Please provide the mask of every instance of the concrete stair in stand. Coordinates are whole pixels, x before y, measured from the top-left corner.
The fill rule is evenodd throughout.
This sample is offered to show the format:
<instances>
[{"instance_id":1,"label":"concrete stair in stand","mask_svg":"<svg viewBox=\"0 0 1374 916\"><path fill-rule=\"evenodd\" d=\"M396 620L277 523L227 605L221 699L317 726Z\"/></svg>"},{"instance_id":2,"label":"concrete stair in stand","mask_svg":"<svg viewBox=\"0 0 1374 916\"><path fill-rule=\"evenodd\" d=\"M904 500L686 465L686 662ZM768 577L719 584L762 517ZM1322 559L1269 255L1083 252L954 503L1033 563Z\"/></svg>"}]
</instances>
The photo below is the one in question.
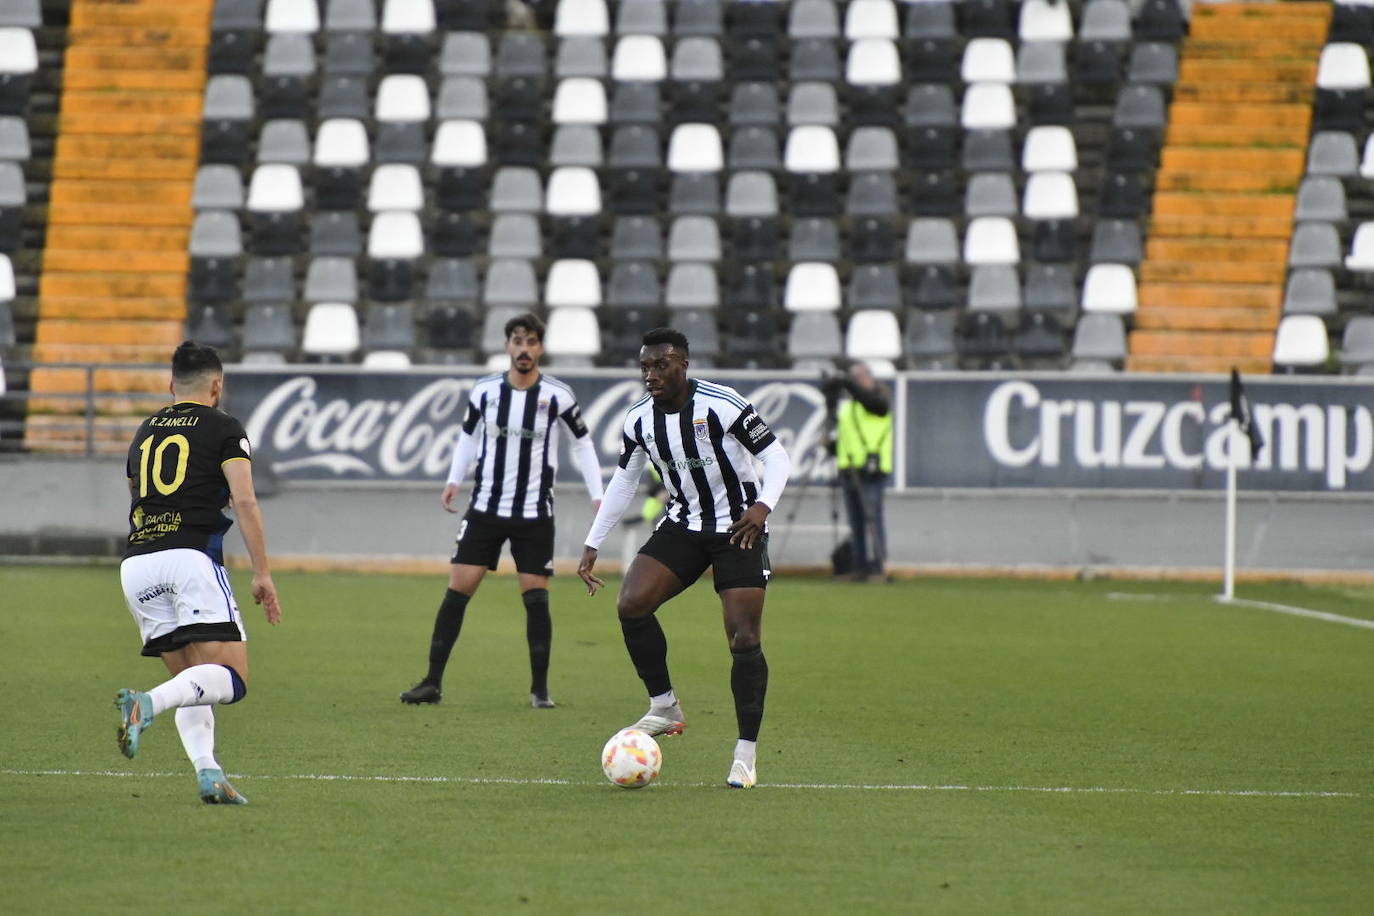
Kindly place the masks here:
<instances>
[{"instance_id":1,"label":"concrete stair in stand","mask_svg":"<svg viewBox=\"0 0 1374 916\"><path fill-rule=\"evenodd\" d=\"M1234 366L1248 373L1270 373L1274 333L1279 320L1296 191L1303 174L1317 63L1328 30L1330 4L1309 2L1196 4L1189 33L1180 50L1180 68L1156 181L1151 224L1140 274L1138 309L1129 342L1128 370L1151 372L1227 372Z\"/></svg>"},{"instance_id":2,"label":"concrete stair in stand","mask_svg":"<svg viewBox=\"0 0 1374 916\"><path fill-rule=\"evenodd\" d=\"M118 3L75 0L72 6L51 185L46 242L39 285L30 407L25 446L38 451L83 451L87 448L84 392L90 375L97 393L94 445L98 452L122 452L142 416L166 400L167 360L184 335L188 240L193 214L190 201L199 154L200 116L213 0L122 0ZM41 364L70 362L94 364L148 363L156 368L67 369Z\"/></svg>"}]
</instances>

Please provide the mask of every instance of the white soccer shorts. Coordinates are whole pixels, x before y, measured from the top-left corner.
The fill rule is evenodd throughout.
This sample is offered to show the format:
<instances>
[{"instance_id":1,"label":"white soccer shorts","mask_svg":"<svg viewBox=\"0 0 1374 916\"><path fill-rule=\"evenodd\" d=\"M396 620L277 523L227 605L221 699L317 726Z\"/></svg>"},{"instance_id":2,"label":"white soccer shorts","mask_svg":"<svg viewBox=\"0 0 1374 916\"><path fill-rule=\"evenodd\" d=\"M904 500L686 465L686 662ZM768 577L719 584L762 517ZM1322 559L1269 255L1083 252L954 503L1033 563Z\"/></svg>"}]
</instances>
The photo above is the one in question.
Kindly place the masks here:
<instances>
[{"instance_id":1,"label":"white soccer shorts","mask_svg":"<svg viewBox=\"0 0 1374 916\"><path fill-rule=\"evenodd\" d=\"M241 640L246 640L246 633L225 570L202 551L188 548L173 548L124 559L120 568L121 580L127 603L137 623L145 645L182 627L204 624L234 624Z\"/></svg>"}]
</instances>

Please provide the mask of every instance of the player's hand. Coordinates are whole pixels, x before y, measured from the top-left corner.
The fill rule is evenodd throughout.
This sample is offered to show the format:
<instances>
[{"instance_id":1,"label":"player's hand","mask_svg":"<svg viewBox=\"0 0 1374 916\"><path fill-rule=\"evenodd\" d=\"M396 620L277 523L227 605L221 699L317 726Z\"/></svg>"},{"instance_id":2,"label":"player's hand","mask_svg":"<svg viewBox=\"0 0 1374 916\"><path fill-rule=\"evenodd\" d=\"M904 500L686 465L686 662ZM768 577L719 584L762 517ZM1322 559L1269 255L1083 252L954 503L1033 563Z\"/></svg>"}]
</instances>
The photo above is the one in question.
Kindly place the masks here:
<instances>
[{"instance_id":1,"label":"player's hand","mask_svg":"<svg viewBox=\"0 0 1374 916\"><path fill-rule=\"evenodd\" d=\"M459 511L453 504L460 491L459 485L451 483L447 483L444 489L441 498L441 504L444 510L450 513L455 513Z\"/></svg>"},{"instance_id":2,"label":"player's hand","mask_svg":"<svg viewBox=\"0 0 1374 916\"><path fill-rule=\"evenodd\" d=\"M756 502L745 510L740 519L731 524L727 529L732 544L737 544L744 549L752 548L764 531L764 526L771 509L764 504Z\"/></svg>"},{"instance_id":3,"label":"player's hand","mask_svg":"<svg viewBox=\"0 0 1374 916\"><path fill-rule=\"evenodd\" d=\"M281 610L278 596L273 580L269 574L262 574L253 576L251 590L255 603L263 606L267 621L272 625L277 625L281 618Z\"/></svg>"},{"instance_id":4,"label":"player's hand","mask_svg":"<svg viewBox=\"0 0 1374 916\"><path fill-rule=\"evenodd\" d=\"M594 595L599 587L606 585L603 580L592 573L598 554L597 550L586 545L577 570L580 578L586 583L588 596Z\"/></svg>"}]
</instances>

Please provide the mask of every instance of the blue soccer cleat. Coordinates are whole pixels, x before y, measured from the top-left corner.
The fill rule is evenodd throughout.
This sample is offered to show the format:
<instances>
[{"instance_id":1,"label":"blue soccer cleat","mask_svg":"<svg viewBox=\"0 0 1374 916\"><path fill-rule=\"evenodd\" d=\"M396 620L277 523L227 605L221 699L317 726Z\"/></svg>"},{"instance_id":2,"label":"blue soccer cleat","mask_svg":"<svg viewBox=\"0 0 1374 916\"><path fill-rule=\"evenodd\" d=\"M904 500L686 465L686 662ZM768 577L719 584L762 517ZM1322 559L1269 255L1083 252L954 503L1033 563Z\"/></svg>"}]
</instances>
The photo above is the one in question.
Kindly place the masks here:
<instances>
[{"instance_id":1,"label":"blue soccer cleat","mask_svg":"<svg viewBox=\"0 0 1374 916\"><path fill-rule=\"evenodd\" d=\"M197 773L202 801L207 804L220 804L239 805L248 803L248 799L236 790L228 781L222 769L200 769Z\"/></svg>"},{"instance_id":2,"label":"blue soccer cleat","mask_svg":"<svg viewBox=\"0 0 1374 916\"><path fill-rule=\"evenodd\" d=\"M125 688L118 691L115 698L115 705L120 711L121 723L117 731L117 739L121 752L127 757L132 759L136 754L141 733L152 725L153 717L152 701L148 694L129 688Z\"/></svg>"}]
</instances>

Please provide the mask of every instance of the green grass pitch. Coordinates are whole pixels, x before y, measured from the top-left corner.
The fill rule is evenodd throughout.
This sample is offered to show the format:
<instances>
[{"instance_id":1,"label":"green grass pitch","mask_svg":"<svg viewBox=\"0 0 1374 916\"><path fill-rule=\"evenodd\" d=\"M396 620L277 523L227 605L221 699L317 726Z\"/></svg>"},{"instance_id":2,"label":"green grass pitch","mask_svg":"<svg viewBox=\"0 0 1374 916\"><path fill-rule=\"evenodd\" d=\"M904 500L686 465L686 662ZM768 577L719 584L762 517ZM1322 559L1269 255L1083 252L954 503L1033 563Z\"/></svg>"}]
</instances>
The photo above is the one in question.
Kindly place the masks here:
<instances>
[{"instance_id":1,"label":"green grass pitch","mask_svg":"<svg viewBox=\"0 0 1374 916\"><path fill-rule=\"evenodd\" d=\"M763 636L772 674L755 791L724 788L735 731L719 605L708 584L698 584L663 610L675 683L689 719L685 735L663 739L664 771L652 787L630 792L605 783L596 758L603 742L646 705L615 625L614 587L590 599L571 575L555 579L552 690L558 710L529 709L523 616L512 578L489 578L470 607L438 707L402 707L396 694L423 674L430 626L445 583L437 576L279 575L285 622L274 630L249 606L252 672L246 702L217 710L220 760L252 803L240 809L201 806L169 714L155 722L134 762L117 753L112 695L122 685L146 689L164 678L160 663L138 657L137 635L112 569L0 566L0 865L7 913L409 913L1362 913L1374 908L1374 631L1213 602L1204 585L927 580L865 587L794 578L773 583ZM1374 591L1251 585L1250 596L1368 620ZM1116 600L1117 592L1151 593L1152 600ZM246 576L233 576L241 600L248 594Z\"/></svg>"}]
</instances>

